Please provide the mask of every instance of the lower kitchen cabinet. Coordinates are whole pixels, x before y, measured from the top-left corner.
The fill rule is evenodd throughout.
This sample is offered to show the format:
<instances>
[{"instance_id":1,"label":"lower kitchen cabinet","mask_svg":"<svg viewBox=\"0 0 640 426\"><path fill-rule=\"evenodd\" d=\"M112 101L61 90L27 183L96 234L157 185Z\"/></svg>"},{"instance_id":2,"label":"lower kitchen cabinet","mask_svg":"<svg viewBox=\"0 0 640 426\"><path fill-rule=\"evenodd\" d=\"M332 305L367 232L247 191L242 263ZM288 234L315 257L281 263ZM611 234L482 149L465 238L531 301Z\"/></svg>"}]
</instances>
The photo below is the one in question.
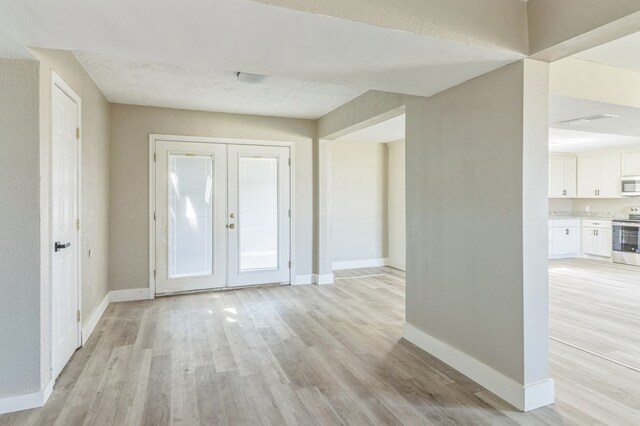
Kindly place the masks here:
<instances>
[{"instance_id":1,"label":"lower kitchen cabinet","mask_svg":"<svg viewBox=\"0 0 640 426\"><path fill-rule=\"evenodd\" d=\"M582 227L582 253L589 255L607 257L611 257L612 251L612 236L611 221L583 220Z\"/></svg>"},{"instance_id":2,"label":"lower kitchen cabinet","mask_svg":"<svg viewBox=\"0 0 640 426\"><path fill-rule=\"evenodd\" d=\"M551 220L549 224L549 256L557 258L566 257L579 254L581 247L580 220Z\"/></svg>"}]
</instances>

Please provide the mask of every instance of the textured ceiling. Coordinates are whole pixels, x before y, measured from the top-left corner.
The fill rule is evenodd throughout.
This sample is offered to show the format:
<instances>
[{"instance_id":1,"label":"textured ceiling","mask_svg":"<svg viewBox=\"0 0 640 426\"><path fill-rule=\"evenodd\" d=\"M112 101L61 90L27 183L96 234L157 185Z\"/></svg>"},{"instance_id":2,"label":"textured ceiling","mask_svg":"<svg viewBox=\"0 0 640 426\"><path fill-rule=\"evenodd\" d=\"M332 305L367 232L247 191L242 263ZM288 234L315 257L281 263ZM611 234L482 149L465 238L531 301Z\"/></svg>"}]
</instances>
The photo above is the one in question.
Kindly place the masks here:
<instances>
[{"instance_id":1,"label":"textured ceiling","mask_svg":"<svg viewBox=\"0 0 640 426\"><path fill-rule=\"evenodd\" d=\"M521 54L492 49L334 18L282 8L246 0L192 0L186 8L182 2L160 2L149 0L115 0L98 2L61 0L55 2L4 0L0 17L0 51L18 53L25 46L61 49L84 53L78 55L105 94L114 102L219 110L223 98L228 112L248 113L259 110L261 114L314 117L327 112L337 103L370 89L419 95L430 95L522 58ZM274 77L252 87L231 87L238 99L230 102L228 77L237 71ZM196 86L200 84L207 88L201 92Z\"/></svg>"},{"instance_id":2,"label":"textured ceiling","mask_svg":"<svg viewBox=\"0 0 640 426\"><path fill-rule=\"evenodd\" d=\"M323 83L307 82L299 80L269 77L241 76L237 79L236 72L214 71L182 67L139 60L129 60L108 56L75 52L75 55L101 89L109 101L118 103L210 111L314 119L321 116L362 93L362 90Z\"/></svg>"}]
</instances>

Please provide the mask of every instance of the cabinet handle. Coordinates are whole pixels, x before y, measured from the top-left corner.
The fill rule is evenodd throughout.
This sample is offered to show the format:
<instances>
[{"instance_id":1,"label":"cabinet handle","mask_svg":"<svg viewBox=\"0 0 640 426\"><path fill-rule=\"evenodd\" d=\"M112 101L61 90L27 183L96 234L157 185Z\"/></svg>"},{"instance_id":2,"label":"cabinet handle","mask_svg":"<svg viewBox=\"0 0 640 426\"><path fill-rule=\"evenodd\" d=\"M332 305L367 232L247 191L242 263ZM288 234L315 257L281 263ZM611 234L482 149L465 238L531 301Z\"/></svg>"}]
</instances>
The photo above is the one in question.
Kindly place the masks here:
<instances>
[{"instance_id":1,"label":"cabinet handle","mask_svg":"<svg viewBox=\"0 0 640 426\"><path fill-rule=\"evenodd\" d=\"M566 229L566 235L569 235L569 229Z\"/></svg>"}]
</instances>

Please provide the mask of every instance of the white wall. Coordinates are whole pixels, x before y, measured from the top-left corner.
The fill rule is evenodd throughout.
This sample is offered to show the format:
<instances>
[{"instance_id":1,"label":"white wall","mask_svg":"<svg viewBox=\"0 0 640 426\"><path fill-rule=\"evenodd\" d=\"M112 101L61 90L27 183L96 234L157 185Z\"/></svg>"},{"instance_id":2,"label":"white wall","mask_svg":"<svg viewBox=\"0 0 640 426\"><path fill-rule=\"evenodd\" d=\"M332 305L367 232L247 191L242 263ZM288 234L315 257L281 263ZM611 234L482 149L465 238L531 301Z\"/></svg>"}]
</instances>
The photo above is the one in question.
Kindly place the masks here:
<instances>
[{"instance_id":1,"label":"white wall","mask_svg":"<svg viewBox=\"0 0 640 426\"><path fill-rule=\"evenodd\" d=\"M39 67L37 61L0 59L0 146L2 150L0 157L0 193L2 197L2 212L0 216L0 234L3 244L0 250L0 398L15 395L39 391L40 387L40 236L39 142Z\"/></svg>"},{"instance_id":2,"label":"white wall","mask_svg":"<svg viewBox=\"0 0 640 426\"><path fill-rule=\"evenodd\" d=\"M82 101L81 124L82 131L81 210L81 290L82 296L80 304L83 325L87 322L109 290L109 122L110 118L108 102L91 78L71 53L66 51L43 49L30 49L40 62L40 137L41 161L40 165L41 181L41 207L44 214L41 221L41 259L43 267L46 271L42 276L43 285L42 300L42 351L41 379L43 384L47 382L49 377L49 313L48 309L49 297L49 269L51 240L49 220L50 166L50 134L52 69L80 96Z\"/></svg>"},{"instance_id":3,"label":"white wall","mask_svg":"<svg viewBox=\"0 0 640 426\"><path fill-rule=\"evenodd\" d=\"M295 141L295 212L296 216L295 239L296 248L295 266L297 275L312 275L313 241L313 181L312 146L316 131L316 121L230 114L113 104L111 108L110 220L111 226L110 240L111 252L110 281L112 290L139 288L148 288L149 278L148 270L149 244L148 236L149 172L149 137L151 133L264 140Z\"/></svg>"},{"instance_id":4,"label":"white wall","mask_svg":"<svg viewBox=\"0 0 640 426\"><path fill-rule=\"evenodd\" d=\"M381 143L365 143L331 142L332 182L332 248L334 268L341 268L336 262L381 260L387 258L387 146Z\"/></svg>"},{"instance_id":5,"label":"white wall","mask_svg":"<svg viewBox=\"0 0 640 426\"><path fill-rule=\"evenodd\" d=\"M388 252L389 265L404 270L406 266L406 207L405 162L405 142L403 141L388 143Z\"/></svg>"},{"instance_id":6,"label":"white wall","mask_svg":"<svg viewBox=\"0 0 640 426\"><path fill-rule=\"evenodd\" d=\"M553 385L548 379L548 273L547 269L548 65L524 59L426 99L412 100L407 104L406 160L407 186L407 241L406 336L521 409L529 409L538 404L549 404L553 398ZM533 387L545 397L535 402L530 398Z\"/></svg>"}]
</instances>

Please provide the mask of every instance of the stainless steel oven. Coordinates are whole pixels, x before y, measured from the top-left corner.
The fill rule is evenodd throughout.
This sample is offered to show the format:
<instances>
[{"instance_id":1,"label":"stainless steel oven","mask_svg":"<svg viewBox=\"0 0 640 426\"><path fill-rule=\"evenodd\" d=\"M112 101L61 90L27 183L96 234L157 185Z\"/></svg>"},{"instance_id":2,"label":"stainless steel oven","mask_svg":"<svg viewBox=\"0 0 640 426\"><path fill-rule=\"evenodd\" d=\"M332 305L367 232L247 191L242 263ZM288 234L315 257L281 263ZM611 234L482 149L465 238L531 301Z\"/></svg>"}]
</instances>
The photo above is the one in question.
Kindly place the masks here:
<instances>
[{"instance_id":1,"label":"stainless steel oven","mask_svg":"<svg viewBox=\"0 0 640 426\"><path fill-rule=\"evenodd\" d=\"M612 262L619 263L640 266L640 220L615 220L612 223L613 233Z\"/></svg>"},{"instance_id":2,"label":"stainless steel oven","mask_svg":"<svg viewBox=\"0 0 640 426\"><path fill-rule=\"evenodd\" d=\"M621 191L623 197L640 197L640 176L626 176L622 178Z\"/></svg>"}]
</instances>

